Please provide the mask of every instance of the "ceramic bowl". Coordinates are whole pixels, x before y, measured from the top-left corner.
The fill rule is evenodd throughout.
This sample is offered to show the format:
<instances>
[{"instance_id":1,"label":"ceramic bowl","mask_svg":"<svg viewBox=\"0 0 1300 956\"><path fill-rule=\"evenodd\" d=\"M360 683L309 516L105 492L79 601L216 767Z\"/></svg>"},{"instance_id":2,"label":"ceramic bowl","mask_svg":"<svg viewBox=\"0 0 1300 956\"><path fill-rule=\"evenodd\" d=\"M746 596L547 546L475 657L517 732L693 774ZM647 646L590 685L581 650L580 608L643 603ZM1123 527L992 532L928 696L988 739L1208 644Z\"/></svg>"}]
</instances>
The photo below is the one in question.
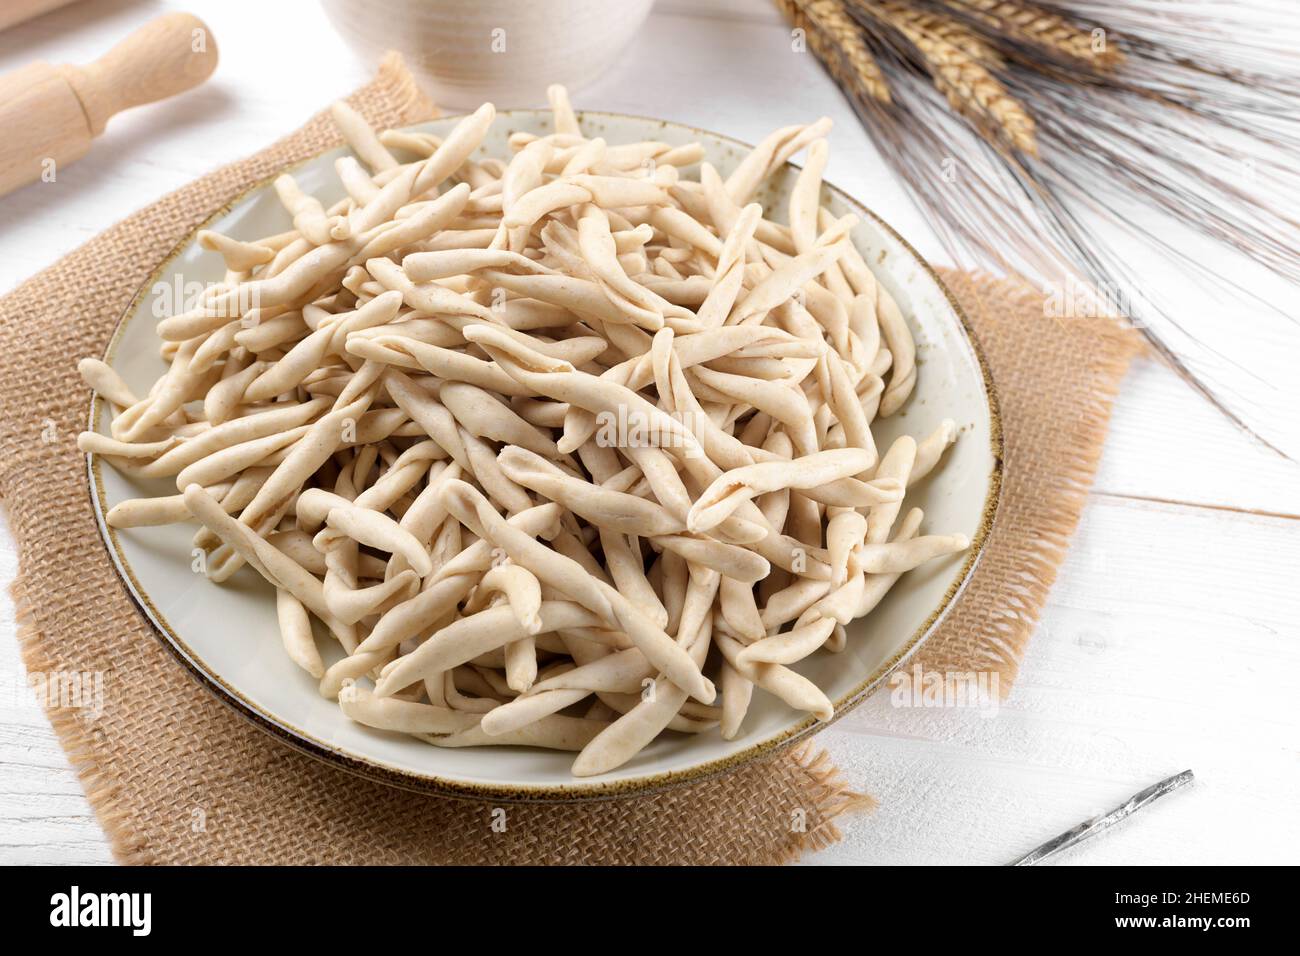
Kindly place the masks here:
<instances>
[{"instance_id":1,"label":"ceramic bowl","mask_svg":"<svg viewBox=\"0 0 1300 956\"><path fill-rule=\"evenodd\" d=\"M91 457L92 496L105 541L129 589L171 649L196 676L265 729L303 750L365 776L414 789L496 800L567 800L642 793L699 780L757 758L825 726L759 690L738 737L728 742L715 732L691 736L665 734L627 764L604 776L576 780L569 773L572 755L516 748L440 749L405 736L375 730L349 721L285 655L279 638L272 589L246 567L222 587L191 571L192 524L114 531L101 518L118 501L144 494L175 494L170 481L144 482L125 476ZM988 535L998 499L1001 446L994 388L957 304L931 268L887 225L847 195L827 185L823 199L837 215L856 211L862 218L851 237L903 311L917 341L919 370L916 390L902 411L874 426L877 442L883 449L901 432L923 437L947 417L957 422L961 435L936 471L909 491L908 502L925 509L924 530L966 533L973 541L970 550L905 574L870 617L850 625L847 649L837 654L820 652L795 667L826 691L839 717L869 694L932 633L969 579ZM158 317L169 315L179 294L223 277L220 257L202 250L191 236L162 264L126 313L107 350L106 359L139 395L164 371L154 330ZM652 139L678 144L699 140L711 162L726 174L746 153L748 146L718 134L658 120L588 111L580 115L584 132L612 143ZM248 240L291 227L268 183L241 196L204 225ZM541 110L502 112L481 151L484 155L508 156L507 136L514 131L550 132L550 114ZM328 200L343 198L331 167L343 150L332 150L293 168L303 188ZM771 210L783 209L797 171L789 166L775 175L757 198ZM96 398L91 409L91 428L107 433L107 410ZM415 127L445 136L456 118L444 118Z\"/></svg>"},{"instance_id":2,"label":"ceramic bowl","mask_svg":"<svg viewBox=\"0 0 1300 956\"><path fill-rule=\"evenodd\" d=\"M638 31L654 0L427 0L322 0L323 9L345 41L373 66L387 50L398 50L426 90L443 107L473 108L485 101L507 104L545 102L545 88L552 83L562 83L574 94L609 68Z\"/></svg>"}]
</instances>

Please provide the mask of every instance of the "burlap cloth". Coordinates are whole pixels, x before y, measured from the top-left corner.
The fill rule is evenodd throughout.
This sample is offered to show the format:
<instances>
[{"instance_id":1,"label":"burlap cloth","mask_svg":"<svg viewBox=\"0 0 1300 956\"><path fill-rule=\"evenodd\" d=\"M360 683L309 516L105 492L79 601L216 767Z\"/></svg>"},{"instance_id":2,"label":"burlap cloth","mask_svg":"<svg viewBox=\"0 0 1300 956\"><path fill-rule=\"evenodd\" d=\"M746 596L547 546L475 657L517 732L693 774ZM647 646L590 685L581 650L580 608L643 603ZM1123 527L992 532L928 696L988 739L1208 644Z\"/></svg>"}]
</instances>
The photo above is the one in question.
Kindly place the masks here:
<instances>
[{"instance_id":1,"label":"burlap cloth","mask_svg":"<svg viewBox=\"0 0 1300 956\"><path fill-rule=\"evenodd\" d=\"M0 493L20 552L20 572L12 588L28 674L104 673L103 712L92 718L71 707L46 707L119 861L133 863L775 863L838 839L835 816L873 801L849 788L823 753L804 745L713 780L648 797L578 805L511 806L505 832L493 832L489 806L416 794L367 781L303 755L264 734L196 682L162 645L135 607L106 554L91 511L85 462L74 441L86 418L88 395L74 368L79 357L100 355L124 309L157 263L213 209L282 166L337 143L337 134L323 114L260 153L205 176L115 225L0 300ZM1137 347L1134 337L1107 323L1059 323L1044 318L1040 297L1020 286L951 272L944 279L965 305L999 389L1006 448L1004 494L999 518L977 573L946 623L924 648L923 665L940 670L995 670L1006 693L1086 497L1119 381ZM396 58L350 100L376 127L414 123L432 111ZM795 809L804 811L805 828L791 827Z\"/></svg>"}]
</instances>

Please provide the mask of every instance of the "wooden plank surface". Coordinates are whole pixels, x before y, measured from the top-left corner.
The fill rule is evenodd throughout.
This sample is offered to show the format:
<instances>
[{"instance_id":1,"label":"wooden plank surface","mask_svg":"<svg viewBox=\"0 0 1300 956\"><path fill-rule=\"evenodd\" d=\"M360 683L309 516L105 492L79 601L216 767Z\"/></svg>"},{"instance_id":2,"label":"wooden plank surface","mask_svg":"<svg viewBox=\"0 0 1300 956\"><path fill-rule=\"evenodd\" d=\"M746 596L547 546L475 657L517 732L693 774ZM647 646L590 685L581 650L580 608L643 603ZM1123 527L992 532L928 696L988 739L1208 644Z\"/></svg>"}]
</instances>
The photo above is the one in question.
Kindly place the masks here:
<instances>
[{"instance_id":1,"label":"wooden plank surface","mask_svg":"<svg viewBox=\"0 0 1300 956\"><path fill-rule=\"evenodd\" d=\"M1300 826L1292 810L1300 784L1294 703L1300 696L1300 648L1295 627L1300 605L1294 580L1300 558L1296 521L1095 494L1014 689L995 715L972 710L903 710L879 694L823 735L848 776L867 780L883 806L874 817L851 823L846 842L818 856L824 862L1002 864L1163 777L1191 767L1198 781L1093 843L1079 846L1068 859L1087 863L1295 862Z\"/></svg>"},{"instance_id":2,"label":"wooden plank surface","mask_svg":"<svg viewBox=\"0 0 1300 956\"><path fill-rule=\"evenodd\" d=\"M970 710L903 709L878 696L821 736L850 782L882 800L877 814L845 823L846 840L806 863L1002 863L1165 775L1191 766L1199 781L1101 839L1070 851L1066 863L1296 862L1300 841L1293 800L1300 787L1295 700L1300 696L1300 591L1300 469L1251 444L1162 368L1140 362L1125 385L1082 527L1011 696L993 716ZM0 293L123 216L216 165L254 151L366 79L367 69L343 45L311 2L271 4L236 1L188 7L207 19L221 47L222 65L206 87L174 101L119 117L86 160L0 201ZM754 141L775 125L825 114L836 121L829 178L876 209L926 255L943 262L942 248L886 169L836 89L806 54L794 54L780 17L764 0L663 0L615 70L574 98L580 106L662 116ZM0 599L0 863L106 863L112 859L76 780L43 716L25 693L8 596ZM149 16L180 4L103 0L80 4L0 33L0 72L41 57L56 62L91 59ZM12 537L0 521L0 583L17 572ZM1260 362L1275 365L1287 341L1260 340Z\"/></svg>"}]
</instances>

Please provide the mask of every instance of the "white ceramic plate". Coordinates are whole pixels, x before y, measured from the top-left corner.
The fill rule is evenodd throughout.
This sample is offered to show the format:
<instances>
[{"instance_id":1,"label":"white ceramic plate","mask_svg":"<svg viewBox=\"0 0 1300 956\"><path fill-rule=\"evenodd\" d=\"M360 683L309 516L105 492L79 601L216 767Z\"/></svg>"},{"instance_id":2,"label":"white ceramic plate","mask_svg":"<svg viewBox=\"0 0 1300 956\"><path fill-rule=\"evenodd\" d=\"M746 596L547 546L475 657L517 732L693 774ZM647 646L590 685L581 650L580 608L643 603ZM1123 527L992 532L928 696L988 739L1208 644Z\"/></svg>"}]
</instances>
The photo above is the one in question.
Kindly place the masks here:
<instances>
[{"instance_id":1,"label":"white ceramic plate","mask_svg":"<svg viewBox=\"0 0 1300 956\"><path fill-rule=\"evenodd\" d=\"M117 502L146 494L175 494L170 482L131 479L91 458L92 495L107 546L135 599L185 665L235 707L286 742L346 769L396 785L442 793L505 800L566 800L645 792L697 780L755 758L825 726L758 691L739 737L727 742L716 732L699 735L666 734L627 764L600 778L575 780L569 773L572 755L518 748L440 749L401 735L379 731L351 722L284 653L278 633L272 589L246 567L222 587L191 571L191 524L112 531L101 517ZM927 264L880 219L829 185L823 199L837 215L855 210L863 217L852 238L907 317L918 345L917 389L902 412L876 423L876 440L883 449L901 432L924 437L946 417L957 421L961 437L932 475L909 492L908 502L925 509L924 530L966 533L974 542L969 552L929 564L904 576L871 616L849 627L848 648L840 654L819 653L796 666L835 702L837 718L864 698L934 630L971 574L987 536L998 501L1001 443L993 386L956 303ZM138 394L144 394L164 369L153 327L185 285L221 279L222 261L189 238L155 274L126 313L107 350L106 360ZM589 111L581 116L584 132L618 142L651 139L677 144L700 140L710 161L725 174L746 154L748 146L723 136L663 121ZM289 220L267 183L243 195L206 225L237 238L251 239L290 228ZM550 132L549 112L525 110L501 113L481 152L508 157L507 136L514 131ZM333 201L344 196L331 168L340 148L296 166L293 172L306 191ZM796 170L787 166L758 197L769 210L783 210ZM91 408L91 427L107 434L107 410L96 397ZM445 135L457 119L451 116L415 128Z\"/></svg>"}]
</instances>

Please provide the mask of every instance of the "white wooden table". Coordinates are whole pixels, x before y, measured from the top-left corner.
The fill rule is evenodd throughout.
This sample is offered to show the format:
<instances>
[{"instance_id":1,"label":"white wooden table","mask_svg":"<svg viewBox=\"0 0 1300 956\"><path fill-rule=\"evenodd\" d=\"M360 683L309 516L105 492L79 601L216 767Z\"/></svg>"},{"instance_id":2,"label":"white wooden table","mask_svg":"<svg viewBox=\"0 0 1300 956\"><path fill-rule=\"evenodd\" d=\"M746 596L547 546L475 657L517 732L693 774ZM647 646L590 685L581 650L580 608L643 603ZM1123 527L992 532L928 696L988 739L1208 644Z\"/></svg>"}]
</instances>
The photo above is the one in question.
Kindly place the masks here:
<instances>
[{"instance_id":1,"label":"white wooden table","mask_svg":"<svg viewBox=\"0 0 1300 956\"><path fill-rule=\"evenodd\" d=\"M1083 522L1012 694L994 720L969 710L897 710L879 695L821 736L851 782L882 800L875 816L849 821L844 842L808 859L820 863L1002 863L1159 778L1191 766L1198 782L1062 859L1077 863L1297 862L1300 857L1298 726L1300 691L1300 470L1246 440L1163 368L1140 362L1125 384ZM215 77L195 93L117 118L86 160L59 172L58 184L30 187L0 200L0 293L126 214L217 165L255 151L369 77L370 67L355 59L310 2L169 3L98 0L79 4L0 34L0 73L40 57L57 62L90 60L147 18L173 6L189 9L208 20L220 46L221 64ZM875 208L928 256L943 261L937 240L881 163L847 105L810 55L791 52L788 30L764 0L663 0L615 70L576 97L578 105L661 116L755 141L771 127L824 114L836 120L828 178ZM0 610L0 863L107 863L112 856L44 716L24 697L13 613L6 594ZM0 581L9 582L18 569L13 540L0 517ZM1286 343L1268 344L1270 364ZM1300 352L1291 340L1290 368Z\"/></svg>"}]
</instances>

